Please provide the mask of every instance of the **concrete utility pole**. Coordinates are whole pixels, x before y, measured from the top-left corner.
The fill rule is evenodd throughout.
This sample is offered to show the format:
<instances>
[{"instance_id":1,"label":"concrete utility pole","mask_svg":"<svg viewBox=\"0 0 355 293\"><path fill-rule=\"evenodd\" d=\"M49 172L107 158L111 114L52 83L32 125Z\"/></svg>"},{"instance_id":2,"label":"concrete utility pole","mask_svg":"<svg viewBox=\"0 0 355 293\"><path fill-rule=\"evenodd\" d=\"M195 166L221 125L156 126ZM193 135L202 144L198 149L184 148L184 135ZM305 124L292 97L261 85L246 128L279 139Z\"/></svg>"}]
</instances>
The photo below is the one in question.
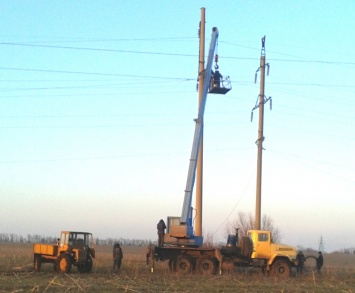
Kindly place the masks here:
<instances>
[{"instance_id":1,"label":"concrete utility pole","mask_svg":"<svg viewBox=\"0 0 355 293\"><path fill-rule=\"evenodd\" d=\"M203 120L201 123L201 137L198 155L197 167L196 172L196 217L194 230L196 236L202 236L202 207L203 201L202 197L203 175ZM205 8L203 7L200 9L201 15L199 31L199 55L198 78L198 106L200 106L203 91L204 71L205 41Z\"/></svg>"},{"instance_id":2,"label":"concrete utility pole","mask_svg":"<svg viewBox=\"0 0 355 293\"><path fill-rule=\"evenodd\" d=\"M261 229L261 193L262 171L262 156L264 136L263 135L264 111L264 105L271 97L265 99L264 91L265 85L265 67L269 68L269 64L266 64L265 59L266 61L265 54L265 35L262 39L262 45L260 62L260 66L257 71L255 75L255 81L256 83L257 72L260 71L260 83L259 104L255 106L253 110L259 107L259 115L258 134L258 138L256 142L258 148L257 153L258 154L257 159L257 171L256 194L256 201L255 220L254 229L259 230Z\"/></svg>"}]
</instances>

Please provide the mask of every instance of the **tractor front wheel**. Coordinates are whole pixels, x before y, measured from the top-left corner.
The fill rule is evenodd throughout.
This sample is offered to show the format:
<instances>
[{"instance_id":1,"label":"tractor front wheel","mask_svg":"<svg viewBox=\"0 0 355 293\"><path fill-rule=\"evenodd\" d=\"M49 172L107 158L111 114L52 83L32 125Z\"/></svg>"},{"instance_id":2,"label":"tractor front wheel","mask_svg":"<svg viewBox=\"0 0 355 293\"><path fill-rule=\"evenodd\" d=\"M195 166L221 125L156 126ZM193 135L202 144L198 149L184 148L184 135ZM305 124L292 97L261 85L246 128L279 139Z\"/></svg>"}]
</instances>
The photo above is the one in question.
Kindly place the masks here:
<instances>
[{"instance_id":1,"label":"tractor front wheel","mask_svg":"<svg viewBox=\"0 0 355 293\"><path fill-rule=\"evenodd\" d=\"M55 265L56 270L57 272L68 273L70 272L72 265L72 261L70 255L66 254L61 254L57 259Z\"/></svg>"}]
</instances>

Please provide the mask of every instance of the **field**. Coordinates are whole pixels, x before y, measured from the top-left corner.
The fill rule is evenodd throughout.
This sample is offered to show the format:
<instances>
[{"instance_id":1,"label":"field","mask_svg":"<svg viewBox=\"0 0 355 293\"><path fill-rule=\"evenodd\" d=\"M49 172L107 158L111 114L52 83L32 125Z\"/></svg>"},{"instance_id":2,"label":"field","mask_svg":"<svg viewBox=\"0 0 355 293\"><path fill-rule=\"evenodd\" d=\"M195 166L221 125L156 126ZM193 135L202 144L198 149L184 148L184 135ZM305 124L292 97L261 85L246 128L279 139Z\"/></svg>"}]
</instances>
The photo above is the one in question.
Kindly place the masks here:
<instances>
[{"instance_id":1,"label":"field","mask_svg":"<svg viewBox=\"0 0 355 293\"><path fill-rule=\"evenodd\" d=\"M169 272L166 263L157 263L154 272L150 273L150 267L145 264L146 247L123 247L124 258L120 272L112 273L112 246L96 246L97 253L92 273L88 274L79 274L74 266L70 274L59 274L54 272L52 264L44 264L40 273L32 272L33 257L31 244L19 244L0 243L0 292L355 292L355 255L335 254L324 254L324 260L325 264L321 274L310 272L298 276L294 271L293 276L287 280L278 280L262 274L258 269L244 269L236 270L228 274L207 276L195 275L181 275Z\"/></svg>"}]
</instances>

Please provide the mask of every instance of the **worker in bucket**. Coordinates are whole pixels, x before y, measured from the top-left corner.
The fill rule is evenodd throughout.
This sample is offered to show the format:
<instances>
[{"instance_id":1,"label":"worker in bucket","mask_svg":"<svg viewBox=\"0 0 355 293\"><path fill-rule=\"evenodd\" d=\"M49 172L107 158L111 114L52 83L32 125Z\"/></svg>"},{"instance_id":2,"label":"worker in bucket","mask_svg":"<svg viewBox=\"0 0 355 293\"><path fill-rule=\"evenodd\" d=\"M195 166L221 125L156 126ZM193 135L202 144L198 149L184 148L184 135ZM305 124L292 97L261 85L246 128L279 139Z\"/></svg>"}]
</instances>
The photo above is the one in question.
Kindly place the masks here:
<instances>
[{"instance_id":1,"label":"worker in bucket","mask_svg":"<svg viewBox=\"0 0 355 293\"><path fill-rule=\"evenodd\" d=\"M223 78L223 77L219 71L219 70L217 67L213 76L214 81L214 85L212 86L217 87L219 88L222 80Z\"/></svg>"},{"instance_id":2,"label":"worker in bucket","mask_svg":"<svg viewBox=\"0 0 355 293\"><path fill-rule=\"evenodd\" d=\"M165 223L162 219L158 222L157 227L158 239L158 243L159 247L163 247L165 231L166 227Z\"/></svg>"}]
</instances>

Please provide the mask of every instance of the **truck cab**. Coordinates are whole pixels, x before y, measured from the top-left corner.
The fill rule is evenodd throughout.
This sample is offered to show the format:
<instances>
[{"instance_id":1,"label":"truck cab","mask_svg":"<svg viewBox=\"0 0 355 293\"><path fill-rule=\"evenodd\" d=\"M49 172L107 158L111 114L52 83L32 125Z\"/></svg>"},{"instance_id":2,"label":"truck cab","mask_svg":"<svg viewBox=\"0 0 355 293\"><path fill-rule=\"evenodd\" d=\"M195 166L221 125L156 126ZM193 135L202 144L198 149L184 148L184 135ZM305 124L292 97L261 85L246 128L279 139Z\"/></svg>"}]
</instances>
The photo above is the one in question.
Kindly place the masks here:
<instances>
[{"instance_id":1,"label":"truck cab","mask_svg":"<svg viewBox=\"0 0 355 293\"><path fill-rule=\"evenodd\" d=\"M296 259L296 248L292 246L282 244L272 243L271 240L271 235L270 231L256 230L248 230L248 236L251 240L253 244L253 251L251 255L251 260L262 262L262 267L268 271L270 271L274 274L279 276L288 275L290 274L291 268L297 264Z\"/></svg>"}]
</instances>

